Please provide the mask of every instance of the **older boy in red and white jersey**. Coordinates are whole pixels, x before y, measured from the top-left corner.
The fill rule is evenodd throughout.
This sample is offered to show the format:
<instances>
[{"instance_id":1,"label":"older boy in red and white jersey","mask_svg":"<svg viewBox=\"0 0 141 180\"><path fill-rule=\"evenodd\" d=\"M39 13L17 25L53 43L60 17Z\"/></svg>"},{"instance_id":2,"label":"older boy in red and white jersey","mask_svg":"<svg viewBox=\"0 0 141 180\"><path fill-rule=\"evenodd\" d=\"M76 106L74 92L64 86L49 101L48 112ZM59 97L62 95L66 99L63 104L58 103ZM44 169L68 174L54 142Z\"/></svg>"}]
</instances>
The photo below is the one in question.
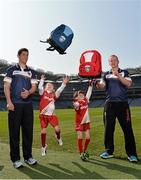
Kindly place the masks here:
<instances>
[{"instance_id":1,"label":"older boy in red and white jersey","mask_svg":"<svg viewBox=\"0 0 141 180\"><path fill-rule=\"evenodd\" d=\"M64 89L65 88L67 83L69 82L69 78L67 77L63 78L63 81L61 86L55 91L54 86L53 84L49 82L47 83L46 84L44 88L43 84L44 86L45 76L43 75L42 74L40 82L38 87L40 96L40 115L39 115L41 127L41 145L42 143L41 154L43 156L45 156L47 151L46 136L46 129L49 123L52 127L53 127L55 131L56 137L57 140L59 145L62 146L63 144L62 137L61 139L60 131L59 122L57 117L54 112L55 108L55 103L56 99L58 99L61 93Z\"/></svg>"}]
</instances>

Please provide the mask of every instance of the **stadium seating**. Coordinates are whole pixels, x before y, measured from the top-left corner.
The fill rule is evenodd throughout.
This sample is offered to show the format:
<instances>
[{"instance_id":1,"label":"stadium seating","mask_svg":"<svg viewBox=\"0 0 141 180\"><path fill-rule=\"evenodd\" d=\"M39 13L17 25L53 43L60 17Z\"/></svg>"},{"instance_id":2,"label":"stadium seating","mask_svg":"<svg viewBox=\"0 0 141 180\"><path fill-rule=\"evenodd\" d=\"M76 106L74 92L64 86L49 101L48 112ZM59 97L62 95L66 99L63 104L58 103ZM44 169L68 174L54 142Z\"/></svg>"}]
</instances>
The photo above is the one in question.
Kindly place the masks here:
<instances>
[{"instance_id":1,"label":"stadium seating","mask_svg":"<svg viewBox=\"0 0 141 180\"><path fill-rule=\"evenodd\" d=\"M81 81L79 80L77 74L76 76L72 75L71 79L77 79L72 81L68 84L58 100L56 102L56 108L62 108L60 109L67 108L71 108L73 107L72 103L73 99L73 93L78 90L82 90L85 94L86 93L88 86L88 82ZM131 74L132 76L133 83L131 87L129 88L128 92L129 102L131 106L141 106L141 77L140 70L138 74ZM94 86L89 107L99 107L104 105L105 99L105 92L106 91L97 89ZM0 111L2 110L6 110L6 103L4 94L3 90L4 86L3 79L4 78L3 74L7 68L7 67L11 66L4 61L3 60L1 64L0 62L0 105ZM53 81L56 89L62 84L57 80L61 80L63 76L63 74L59 75L47 72L45 73L49 80ZM34 109L39 109L39 96L38 92L36 92L33 97L33 103ZM37 78L38 80L42 73L43 72L38 71L37 72ZM133 68L132 71L133 73Z\"/></svg>"}]
</instances>

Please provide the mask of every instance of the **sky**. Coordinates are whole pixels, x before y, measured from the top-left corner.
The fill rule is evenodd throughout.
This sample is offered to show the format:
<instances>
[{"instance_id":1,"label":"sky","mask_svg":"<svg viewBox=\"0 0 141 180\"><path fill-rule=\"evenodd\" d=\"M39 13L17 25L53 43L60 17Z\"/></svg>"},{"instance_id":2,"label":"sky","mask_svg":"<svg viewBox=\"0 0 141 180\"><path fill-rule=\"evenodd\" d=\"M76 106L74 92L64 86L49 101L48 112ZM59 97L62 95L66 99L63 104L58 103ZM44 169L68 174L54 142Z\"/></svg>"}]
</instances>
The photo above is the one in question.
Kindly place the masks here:
<instances>
[{"instance_id":1,"label":"sky","mask_svg":"<svg viewBox=\"0 0 141 180\"><path fill-rule=\"evenodd\" d=\"M17 62L17 50L24 47L28 48L30 52L29 57L28 64L36 69L38 68L47 71L51 71L54 73L77 74L79 66L79 61L81 53L86 50L96 49L102 54L102 65L103 71L109 70L108 62L108 58L112 53L119 57L121 68L134 67L141 66L141 0L67 0L0 0L0 59L8 60L9 63L13 62ZM45 50L48 45L40 43L39 41L47 39L51 31L61 24L65 24L71 27L74 33L74 37L71 45L67 50L67 55L60 55L56 52L49 52Z\"/></svg>"}]
</instances>

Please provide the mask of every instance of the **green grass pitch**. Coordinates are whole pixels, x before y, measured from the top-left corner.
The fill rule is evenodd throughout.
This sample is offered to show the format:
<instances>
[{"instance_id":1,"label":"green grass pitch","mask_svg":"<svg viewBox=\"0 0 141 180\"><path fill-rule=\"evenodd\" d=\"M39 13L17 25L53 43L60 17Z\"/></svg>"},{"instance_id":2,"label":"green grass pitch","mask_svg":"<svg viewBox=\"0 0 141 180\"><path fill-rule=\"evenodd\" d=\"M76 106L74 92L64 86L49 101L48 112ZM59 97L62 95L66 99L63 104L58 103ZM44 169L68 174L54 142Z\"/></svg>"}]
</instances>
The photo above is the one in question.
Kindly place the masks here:
<instances>
[{"instance_id":1,"label":"green grass pitch","mask_svg":"<svg viewBox=\"0 0 141 180\"><path fill-rule=\"evenodd\" d=\"M118 122L118 120L116 124L115 137L115 156L113 159L103 160L98 155L104 150L103 139L104 131L103 122L102 118L103 108L90 108L91 126L91 141L89 147L90 158L88 162L82 162L79 158L76 145L76 134L74 130L74 110L70 109L66 109L56 110L56 114L60 121L61 131L64 144L63 147L59 147L55 139L54 135L54 131L50 125L47 129L48 154L45 158L40 156L40 126L38 118L38 111L34 111L34 131L33 152L33 156L38 160L38 164L32 167L25 165L25 167L19 170L13 168L9 158L8 132L7 117L7 112L0 112L0 179L9 179L7 178L16 179L25 179L29 178L34 179L64 179L101 179L110 178L115 179L141 178L141 161L135 164L128 162L124 147L124 141L123 134ZM131 107L132 117L132 123L136 141L138 156L141 160L141 123L140 119L141 115L141 107ZM21 158L23 161L22 154L22 150L21 153Z\"/></svg>"}]
</instances>

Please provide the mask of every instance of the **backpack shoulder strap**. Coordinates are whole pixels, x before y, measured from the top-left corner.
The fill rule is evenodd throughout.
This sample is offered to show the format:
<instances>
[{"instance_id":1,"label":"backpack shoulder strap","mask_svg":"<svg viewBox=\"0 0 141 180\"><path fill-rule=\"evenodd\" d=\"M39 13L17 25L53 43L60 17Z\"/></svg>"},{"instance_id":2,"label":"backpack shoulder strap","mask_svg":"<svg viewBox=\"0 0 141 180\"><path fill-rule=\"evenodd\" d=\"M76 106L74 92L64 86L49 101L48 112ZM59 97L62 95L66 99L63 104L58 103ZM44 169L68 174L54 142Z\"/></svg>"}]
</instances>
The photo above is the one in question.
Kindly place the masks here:
<instances>
[{"instance_id":1,"label":"backpack shoulder strap","mask_svg":"<svg viewBox=\"0 0 141 180\"><path fill-rule=\"evenodd\" d=\"M50 46L50 47L45 50L51 51L54 51L56 49L52 46Z\"/></svg>"}]
</instances>

